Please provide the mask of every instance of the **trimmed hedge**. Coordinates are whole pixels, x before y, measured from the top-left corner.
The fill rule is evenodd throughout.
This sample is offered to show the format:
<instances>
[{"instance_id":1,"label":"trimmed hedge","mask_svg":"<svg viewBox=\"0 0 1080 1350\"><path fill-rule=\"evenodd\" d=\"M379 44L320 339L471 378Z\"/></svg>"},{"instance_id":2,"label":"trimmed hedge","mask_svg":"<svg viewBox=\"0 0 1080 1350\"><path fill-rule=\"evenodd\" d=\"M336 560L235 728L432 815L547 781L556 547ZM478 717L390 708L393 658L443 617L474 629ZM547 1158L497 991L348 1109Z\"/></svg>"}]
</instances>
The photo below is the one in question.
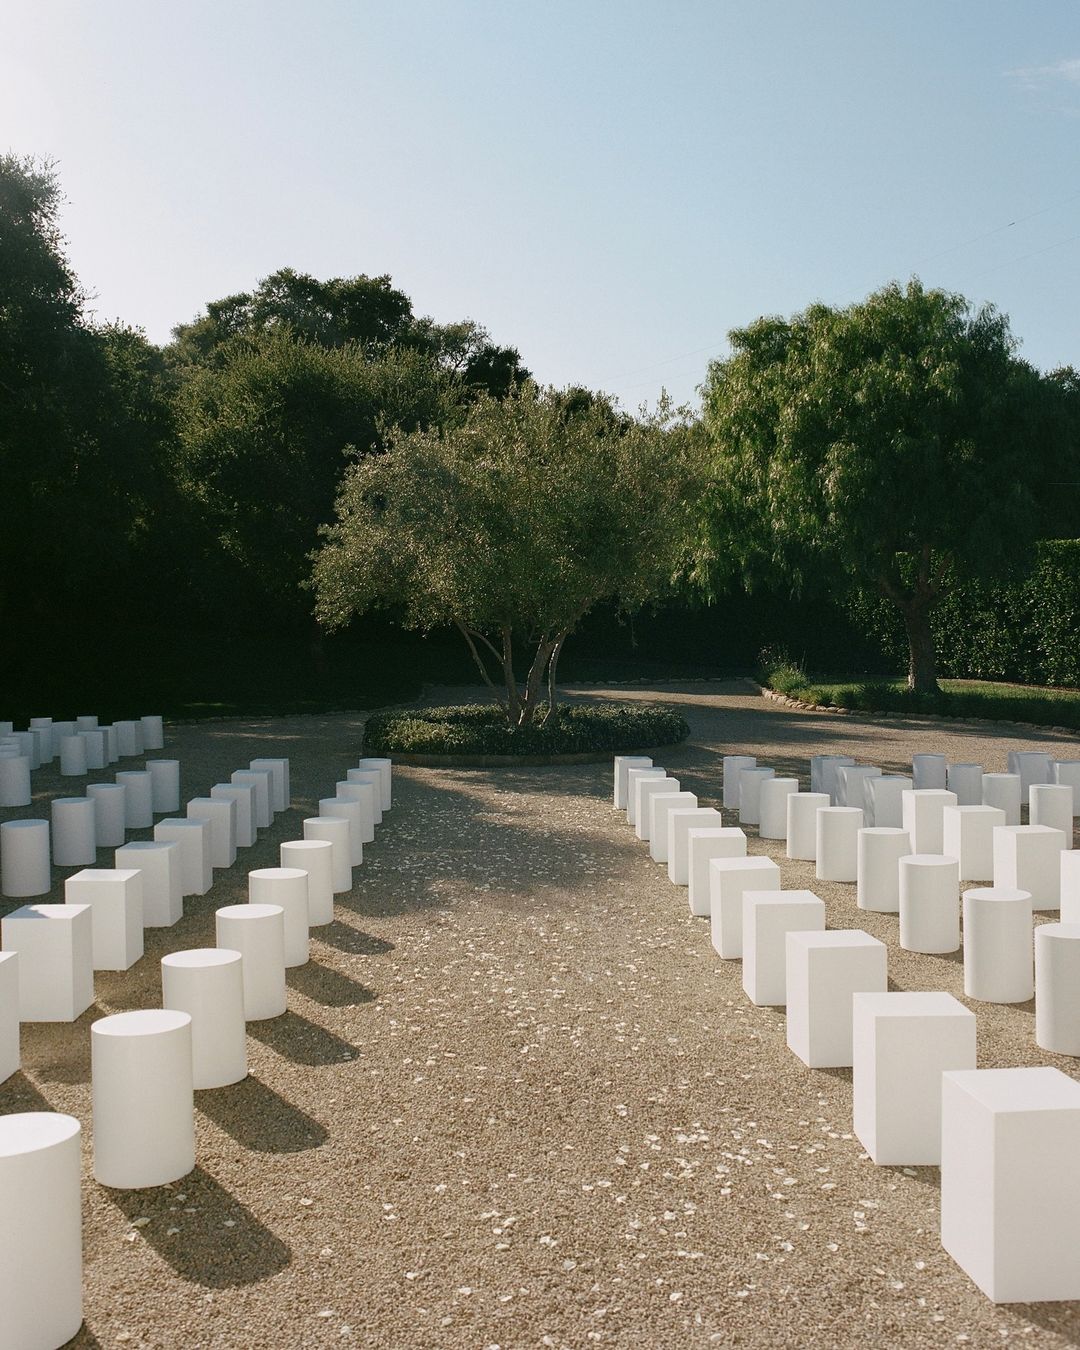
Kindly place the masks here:
<instances>
[{"instance_id":1,"label":"trimmed hedge","mask_svg":"<svg viewBox=\"0 0 1080 1350\"><path fill-rule=\"evenodd\" d=\"M675 744L687 738L690 728L683 715L663 707L572 705L561 707L555 725L510 729L501 710L492 705L467 705L437 708L376 713L367 719L362 750L367 755L419 754L480 755L552 755L607 751L621 754L645 747Z\"/></svg>"}]
</instances>

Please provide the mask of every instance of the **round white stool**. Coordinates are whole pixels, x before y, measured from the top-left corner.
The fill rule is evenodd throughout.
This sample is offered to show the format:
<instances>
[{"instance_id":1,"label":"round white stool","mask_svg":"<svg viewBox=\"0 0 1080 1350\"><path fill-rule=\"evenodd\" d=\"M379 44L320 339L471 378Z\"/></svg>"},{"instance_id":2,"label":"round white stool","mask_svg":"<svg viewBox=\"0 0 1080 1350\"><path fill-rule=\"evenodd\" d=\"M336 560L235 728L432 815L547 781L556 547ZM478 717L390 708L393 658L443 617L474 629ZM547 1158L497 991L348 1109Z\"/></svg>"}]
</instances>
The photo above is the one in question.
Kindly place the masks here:
<instances>
[{"instance_id":1,"label":"round white stool","mask_svg":"<svg viewBox=\"0 0 1080 1350\"><path fill-rule=\"evenodd\" d=\"M30 760L30 767L32 771L41 767L41 734L36 735L31 731L13 732L11 739L17 742L21 751Z\"/></svg>"},{"instance_id":2,"label":"round white stool","mask_svg":"<svg viewBox=\"0 0 1080 1350\"><path fill-rule=\"evenodd\" d=\"M141 738L137 733L137 724L131 720L120 720L113 723L116 732L118 753L121 758L131 757L140 753L141 749L140 742Z\"/></svg>"},{"instance_id":3,"label":"round white stool","mask_svg":"<svg viewBox=\"0 0 1080 1350\"><path fill-rule=\"evenodd\" d=\"M118 735L114 724L100 727L105 735L106 759L108 764L116 763L119 759Z\"/></svg>"},{"instance_id":4,"label":"round white stool","mask_svg":"<svg viewBox=\"0 0 1080 1350\"><path fill-rule=\"evenodd\" d=\"M163 719L161 715L143 715L140 719L140 726L144 750L157 750L164 748ZM165 810L175 810L175 807L169 807Z\"/></svg>"},{"instance_id":5,"label":"round white stool","mask_svg":"<svg viewBox=\"0 0 1080 1350\"><path fill-rule=\"evenodd\" d=\"M189 1173L194 1166L194 1114L191 1017L187 1013L164 1009L124 1012L100 1019L91 1024L94 1173L97 1182L117 1189L132 1189L167 1184Z\"/></svg>"},{"instance_id":6,"label":"round white stool","mask_svg":"<svg viewBox=\"0 0 1080 1350\"><path fill-rule=\"evenodd\" d=\"M94 802L97 843L99 847L118 847L124 845L126 830L126 788L121 784L89 784L86 789L86 796Z\"/></svg>"},{"instance_id":7,"label":"round white stool","mask_svg":"<svg viewBox=\"0 0 1080 1350\"><path fill-rule=\"evenodd\" d=\"M383 812L392 808L392 759L382 757L363 757L357 760L357 768L363 770L375 769L379 772L381 783L381 804ZM625 777L622 783L625 789Z\"/></svg>"},{"instance_id":8,"label":"round white stool","mask_svg":"<svg viewBox=\"0 0 1080 1350\"><path fill-rule=\"evenodd\" d=\"M787 839L787 796L798 792L798 780L794 778L783 778L771 777L761 783L759 794L759 837L769 839Z\"/></svg>"},{"instance_id":9,"label":"round white stool","mask_svg":"<svg viewBox=\"0 0 1080 1350\"><path fill-rule=\"evenodd\" d=\"M77 732L92 731L99 729L99 719L97 715L78 715L75 720L75 727Z\"/></svg>"},{"instance_id":10,"label":"round white stool","mask_svg":"<svg viewBox=\"0 0 1080 1350\"><path fill-rule=\"evenodd\" d=\"M739 774L739 795L738 812L740 824L759 824L760 790L764 780L774 778L775 769L764 767L750 766L742 769Z\"/></svg>"},{"instance_id":11,"label":"round white stool","mask_svg":"<svg viewBox=\"0 0 1080 1350\"><path fill-rule=\"evenodd\" d=\"M180 761L173 759L155 759L146 761L146 770L150 776L152 813L157 814L176 814L180 808Z\"/></svg>"},{"instance_id":12,"label":"round white stool","mask_svg":"<svg viewBox=\"0 0 1080 1350\"><path fill-rule=\"evenodd\" d=\"M1080 1057L1080 924L1042 924L1035 928L1035 1041L1040 1048L1061 1054Z\"/></svg>"},{"instance_id":13,"label":"round white stool","mask_svg":"<svg viewBox=\"0 0 1080 1350\"><path fill-rule=\"evenodd\" d=\"M787 820L786 825L786 856L791 859L815 860L817 855L816 815L818 810L830 806L830 796L824 792L790 794L786 801Z\"/></svg>"},{"instance_id":14,"label":"round white stool","mask_svg":"<svg viewBox=\"0 0 1080 1350\"><path fill-rule=\"evenodd\" d=\"M32 799L30 763L29 758L21 755L0 757L0 807L17 807L31 804Z\"/></svg>"},{"instance_id":15,"label":"round white stool","mask_svg":"<svg viewBox=\"0 0 1080 1350\"><path fill-rule=\"evenodd\" d=\"M266 1020L282 1015L286 1010L286 987L284 945L284 912L280 905L254 904L247 903L223 907L216 911L216 940L219 947L241 953L244 1015L246 1021Z\"/></svg>"},{"instance_id":16,"label":"round white stool","mask_svg":"<svg viewBox=\"0 0 1080 1350\"><path fill-rule=\"evenodd\" d=\"M995 1003L1021 1003L1032 998L1034 990L1032 955L1032 897L1030 892L1014 889L985 887L968 889L963 896L964 993L968 998Z\"/></svg>"},{"instance_id":17,"label":"round white stool","mask_svg":"<svg viewBox=\"0 0 1080 1350\"><path fill-rule=\"evenodd\" d=\"M319 816L347 819L349 826L350 850L350 863L353 867L363 864L363 805L358 801L335 797L319 800Z\"/></svg>"},{"instance_id":18,"label":"round white stool","mask_svg":"<svg viewBox=\"0 0 1080 1350\"><path fill-rule=\"evenodd\" d=\"M1021 782L1019 774L1009 773L984 773L982 780L982 804L996 807L1005 811L1006 815L1005 825L1018 826L1021 822Z\"/></svg>"},{"instance_id":19,"label":"round white stool","mask_svg":"<svg viewBox=\"0 0 1080 1350\"><path fill-rule=\"evenodd\" d=\"M756 766L756 756L723 756L722 767L722 804L726 809L738 811L740 804L740 779L742 771Z\"/></svg>"},{"instance_id":20,"label":"round white stool","mask_svg":"<svg viewBox=\"0 0 1080 1350\"><path fill-rule=\"evenodd\" d=\"M916 854L901 858L899 864L900 946L906 950L932 954L953 952L960 946L959 862L954 858L933 854Z\"/></svg>"},{"instance_id":21,"label":"round white stool","mask_svg":"<svg viewBox=\"0 0 1080 1350\"><path fill-rule=\"evenodd\" d=\"M957 804L961 806L983 805L983 789L982 785L983 773L982 765L975 763L955 763L947 765L947 789L953 791L957 797Z\"/></svg>"},{"instance_id":22,"label":"round white stool","mask_svg":"<svg viewBox=\"0 0 1080 1350\"><path fill-rule=\"evenodd\" d=\"M196 1090L224 1087L242 1080L247 1074L246 1036L241 952L224 948L206 948L175 952L162 958L162 1007L186 1013L191 1017L193 1085Z\"/></svg>"},{"instance_id":23,"label":"round white stool","mask_svg":"<svg viewBox=\"0 0 1080 1350\"><path fill-rule=\"evenodd\" d=\"M377 816L382 814L379 804L380 785L377 780L377 775L373 775L375 781L364 782L354 781L339 782L335 784L336 799L359 802L361 809L361 843L369 843L374 841Z\"/></svg>"},{"instance_id":24,"label":"round white stool","mask_svg":"<svg viewBox=\"0 0 1080 1350\"><path fill-rule=\"evenodd\" d=\"M380 773L376 770L357 768L352 768L347 771L347 783L358 786L367 785L373 789L373 821L375 825L381 824L383 816L382 799L382 779ZM341 786L339 782L336 786L337 795L343 795L340 791Z\"/></svg>"},{"instance_id":25,"label":"round white stool","mask_svg":"<svg viewBox=\"0 0 1080 1350\"><path fill-rule=\"evenodd\" d=\"M857 906L865 910L887 913L897 913L900 907L899 892L899 867L900 859L911 854L910 834L901 828L876 826L859 829L857 841Z\"/></svg>"},{"instance_id":26,"label":"round white stool","mask_svg":"<svg viewBox=\"0 0 1080 1350\"><path fill-rule=\"evenodd\" d=\"M1073 835L1073 788L1066 784L1032 784L1029 790L1030 824L1047 826L1063 831L1067 847L1071 847Z\"/></svg>"},{"instance_id":27,"label":"round white stool","mask_svg":"<svg viewBox=\"0 0 1080 1350\"><path fill-rule=\"evenodd\" d=\"M72 1116L46 1111L0 1115L0 1300L0 1345L19 1350L55 1350L76 1335L82 1323L82 1271L80 1123Z\"/></svg>"},{"instance_id":28,"label":"round white stool","mask_svg":"<svg viewBox=\"0 0 1080 1350\"><path fill-rule=\"evenodd\" d=\"M333 892L337 894L346 893L352 890L351 834L349 821L343 817L322 816L305 819L302 824L305 840L324 840L333 844L332 861Z\"/></svg>"},{"instance_id":29,"label":"round white stool","mask_svg":"<svg viewBox=\"0 0 1080 1350\"><path fill-rule=\"evenodd\" d=\"M0 823L0 891L9 898L21 898L47 894L51 888L50 857L50 832L48 820L22 819Z\"/></svg>"},{"instance_id":30,"label":"round white stool","mask_svg":"<svg viewBox=\"0 0 1080 1350\"><path fill-rule=\"evenodd\" d=\"M334 917L333 886L333 844L329 840L290 840L280 845L279 856L281 869L300 869L307 873L308 904L308 919L309 927L324 925L332 922Z\"/></svg>"},{"instance_id":31,"label":"round white stool","mask_svg":"<svg viewBox=\"0 0 1080 1350\"><path fill-rule=\"evenodd\" d=\"M94 801L87 797L69 797L65 798L54 798L51 804L51 811L53 863L58 866L79 866L95 863L97 845Z\"/></svg>"},{"instance_id":32,"label":"round white stool","mask_svg":"<svg viewBox=\"0 0 1080 1350\"><path fill-rule=\"evenodd\" d=\"M308 877L306 872L296 868L279 867L254 870L248 873L249 891L249 902L261 906L273 905L281 907L284 915L284 958L286 968L304 965L309 959Z\"/></svg>"},{"instance_id":33,"label":"round white stool","mask_svg":"<svg viewBox=\"0 0 1080 1350\"><path fill-rule=\"evenodd\" d=\"M81 735L63 737L60 742L60 776L85 776L88 767L86 742Z\"/></svg>"},{"instance_id":34,"label":"round white stool","mask_svg":"<svg viewBox=\"0 0 1080 1350\"><path fill-rule=\"evenodd\" d=\"M863 828L864 814L860 807L829 807L818 809L816 816L816 875L818 879L849 882L857 881L858 832Z\"/></svg>"},{"instance_id":35,"label":"round white stool","mask_svg":"<svg viewBox=\"0 0 1080 1350\"><path fill-rule=\"evenodd\" d=\"M98 770L106 767L107 759L104 732L98 729L80 731L78 735L85 742L87 770Z\"/></svg>"},{"instance_id":36,"label":"round white stool","mask_svg":"<svg viewBox=\"0 0 1080 1350\"><path fill-rule=\"evenodd\" d=\"M942 754L920 753L912 756L912 774L914 790L936 789L945 790L947 785L947 757Z\"/></svg>"},{"instance_id":37,"label":"round white stool","mask_svg":"<svg viewBox=\"0 0 1080 1350\"><path fill-rule=\"evenodd\" d=\"M58 746L54 741L52 731L53 721L52 717L34 717L29 720L28 726L31 731L45 731L45 738L40 742L45 752L45 762L51 762L59 752Z\"/></svg>"},{"instance_id":38,"label":"round white stool","mask_svg":"<svg viewBox=\"0 0 1080 1350\"><path fill-rule=\"evenodd\" d=\"M153 823L152 779L149 771L121 771L116 774L116 782L126 788L125 809L125 818L127 829L138 829L151 827Z\"/></svg>"}]
</instances>

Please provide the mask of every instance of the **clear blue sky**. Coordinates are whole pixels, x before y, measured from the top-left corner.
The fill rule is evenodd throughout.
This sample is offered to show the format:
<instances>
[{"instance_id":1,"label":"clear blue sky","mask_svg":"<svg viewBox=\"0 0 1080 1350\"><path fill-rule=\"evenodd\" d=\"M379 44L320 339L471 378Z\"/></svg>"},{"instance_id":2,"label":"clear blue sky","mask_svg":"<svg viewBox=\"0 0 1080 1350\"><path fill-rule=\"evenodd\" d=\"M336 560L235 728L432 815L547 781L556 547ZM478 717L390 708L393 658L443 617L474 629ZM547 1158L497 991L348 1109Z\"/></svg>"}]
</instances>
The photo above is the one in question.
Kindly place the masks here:
<instances>
[{"instance_id":1,"label":"clear blue sky","mask_svg":"<svg viewBox=\"0 0 1080 1350\"><path fill-rule=\"evenodd\" d=\"M472 316L519 350L540 381L607 388L632 407L667 389L689 400L729 331L764 313L792 313L816 299L843 304L910 273L1006 311L1027 358L1044 369L1080 360L1080 3L1072 0L317 0L9 0L0 32L0 147L56 159L69 203L63 216L72 260L102 319L121 317L160 341L207 303L286 265L321 276L389 273L421 312L443 321Z\"/></svg>"}]
</instances>

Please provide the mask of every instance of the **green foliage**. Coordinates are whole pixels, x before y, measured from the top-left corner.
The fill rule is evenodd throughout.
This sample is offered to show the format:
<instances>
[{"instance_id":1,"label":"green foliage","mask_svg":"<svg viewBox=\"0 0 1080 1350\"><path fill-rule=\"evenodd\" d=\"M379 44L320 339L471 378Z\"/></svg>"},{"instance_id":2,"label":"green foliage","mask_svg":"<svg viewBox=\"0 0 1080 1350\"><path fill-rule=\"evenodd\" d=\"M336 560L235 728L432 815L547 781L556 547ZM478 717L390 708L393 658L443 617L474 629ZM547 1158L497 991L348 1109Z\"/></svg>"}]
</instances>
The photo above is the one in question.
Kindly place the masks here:
<instances>
[{"instance_id":1,"label":"green foliage","mask_svg":"<svg viewBox=\"0 0 1080 1350\"><path fill-rule=\"evenodd\" d=\"M402 712L375 713L365 723L364 754L548 755L607 751L621 753L682 742L689 735L690 727L682 715L665 707L563 705L556 720L511 729L499 709L489 705L467 705Z\"/></svg>"}]
</instances>

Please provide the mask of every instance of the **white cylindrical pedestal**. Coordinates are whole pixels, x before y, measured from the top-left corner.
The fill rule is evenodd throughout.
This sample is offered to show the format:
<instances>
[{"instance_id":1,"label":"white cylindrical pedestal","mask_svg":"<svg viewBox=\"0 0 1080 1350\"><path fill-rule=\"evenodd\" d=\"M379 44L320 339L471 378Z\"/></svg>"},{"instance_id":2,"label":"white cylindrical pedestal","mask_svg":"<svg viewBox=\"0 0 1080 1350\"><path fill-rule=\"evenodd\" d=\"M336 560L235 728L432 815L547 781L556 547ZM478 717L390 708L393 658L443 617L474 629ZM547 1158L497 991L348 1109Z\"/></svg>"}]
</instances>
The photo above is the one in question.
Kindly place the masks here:
<instances>
[{"instance_id":1,"label":"white cylindrical pedestal","mask_svg":"<svg viewBox=\"0 0 1080 1350\"><path fill-rule=\"evenodd\" d=\"M1051 1052L1080 1057L1080 924L1043 924L1035 928L1035 1039L1038 1046Z\"/></svg>"},{"instance_id":2,"label":"white cylindrical pedestal","mask_svg":"<svg viewBox=\"0 0 1080 1350\"><path fill-rule=\"evenodd\" d=\"M78 715L75 720L75 727L77 732L84 732L99 730L99 719L97 715Z\"/></svg>"},{"instance_id":3,"label":"white cylindrical pedestal","mask_svg":"<svg viewBox=\"0 0 1080 1350\"><path fill-rule=\"evenodd\" d=\"M335 797L319 800L319 816L345 819L349 824L350 848L350 863L353 867L363 864L363 805L358 801Z\"/></svg>"},{"instance_id":4,"label":"white cylindrical pedestal","mask_svg":"<svg viewBox=\"0 0 1080 1350\"><path fill-rule=\"evenodd\" d=\"M173 815L180 810L180 761L173 759L146 760L146 771L150 774L151 786L151 801L153 814Z\"/></svg>"},{"instance_id":5,"label":"white cylindrical pedestal","mask_svg":"<svg viewBox=\"0 0 1080 1350\"><path fill-rule=\"evenodd\" d=\"M1048 784L1033 784L1029 790L1030 813L1029 820L1032 825L1044 825L1064 832L1067 847L1071 848L1073 836L1073 789L1070 785Z\"/></svg>"},{"instance_id":6,"label":"white cylindrical pedestal","mask_svg":"<svg viewBox=\"0 0 1080 1350\"><path fill-rule=\"evenodd\" d=\"M899 912L899 867L900 859L911 854L910 836L906 830L892 827L868 827L859 830L857 842L857 904L859 908L876 912L895 913Z\"/></svg>"},{"instance_id":7,"label":"white cylindrical pedestal","mask_svg":"<svg viewBox=\"0 0 1080 1350\"><path fill-rule=\"evenodd\" d=\"M153 824L152 780L149 771L121 771L116 774L116 782L126 788L125 809L125 826L130 829L150 828Z\"/></svg>"},{"instance_id":8,"label":"white cylindrical pedestal","mask_svg":"<svg viewBox=\"0 0 1080 1350\"><path fill-rule=\"evenodd\" d=\"M0 1115L0 1345L11 1350L55 1350L76 1335L82 1323L81 1159L79 1122L71 1116L49 1111Z\"/></svg>"},{"instance_id":9,"label":"white cylindrical pedestal","mask_svg":"<svg viewBox=\"0 0 1080 1350\"><path fill-rule=\"evenodd\" d=\"M849 882L857 881L858 832L863 828L863 810L858 807L830 807L819 809L816 815L816 875L818 879Z\"/></svg>"},{"instance_id":10,"label":"white cylindrical pedestal","mask_svg":"<svg viewBox=\"0 0 1080 1350\"><path fill-rule=\"evenodd\" d=\"M983 770L982 765L975 763L956 763L947 765L947 788L956 794L958 806L974 806L983 804L983 791L982 786Z\"/></svg>"},{"instance_id":11,"label":"white cylindrical pedestal","mask_svg":"<svg viewBox=\"0 0 1080 1350\"><path fill-rule=\"evenodd\" d=\"M722 801L725 808L731 810L738 810L740 805L740 775L744 769L756 767L756 756L723 756L722 769Z\"/></svg>"},{"instance_id":12,"label":"white cylindrical pedestal","mask_svg":"<svg viewBox=\"0 0 1080 1350\"><path fill-rule=\"evenodd\" d=\"M297 868L281 868L256 869L248 873L249 889L249 902L261 906L280 906L284 915L284 951L285 967L291 968L303 965L309 960L308 873Z\"/></svg>"},{"instance_id":13,"label":"white cylindrical pedestal","mask_svg":"<svg viewBox=\"0 0 1080 1350\"><path fill-rule=\"evenodd\" d=\"M374 842L377 811L381 812L379 801L380 786L376 776L374 781L362 782L348 781L335 783L336 798L359 803L361 807L361 844Z\"/></svg>"},{"instance_id":14,"label":"white cylindrical pedestal","mask_svg":"<svg viewBox=\"0 0 1080 1350\"><path fill-rule=\"evenodd\" d=\"M51 762L59 752L58 746L52 734L53 719L49 717L35 717L30 719L28 726L30 730L44 732L44 736L39 739L39 746L44 752L43 758L45 762ZM7 723L8 735L12 734L11 723Z\"/></svg>"},{"instance_id":15,"label":"white cylindrical pedestal","mask_svg":"<svg viewBox=\"0 0 1080 1350\"><path fill-rule=\"evenodd\" d=\"M817 855L817 837L816 814L819 809L830 807L830 798L826 792L789 794L786 803L787 816L786 855L789 859L815 860Z\"/></svg>"},{"instance_id":16,"label":"white cylindrical pedestal","mask_svg":"<svg viewBox=\"0 0 1080 1350\"><path fill-rule=\"evenodd\" d=\"M942 754L921 753L913 755L912 762L914 790L947 789L947 757Z\"/></svg>"},{"instance_id":17,"label":"white cylindrical pedestal","mask_svg":"<svg viewBox=\"0 0 1080 1350\"><path fill-rule=\"evenodd\" d=\"M137 731L137 724L131 720L121 720L113 723L116 732L118 753L121 758L131 757L140 753L140 737Z\"/></svg>"},{"instance_id":18,"label":"white cylindrical pedestal","mask_svg":"<svg viewBox=\"0 0 1080 1350\"><path fill-rule=\"evenodd\" d=\"M352 888L351 835L349 821L343 817L320 817L308 818L303 821L303 831L305 840L325 840L333 843L332 867L334 894L348 893Z\"/></svg>"},{"instance_id":19,"label":"white cylindrical pedestal","mask_svg":"<svg viewBox=\"0 0 1080 1350\"><path fill-rule=\"evenodd\" d=\"M187 1013L157 1008L121 1013L97 1020L91 1025L94 1174L98 1183L123 1190L168 1184L187 1174L194 1166L194 1115L191 1018Z\"/></svg>"},{"instance_id":20,"label":"white cylindrical pedestal","mask_svg":"<svg viewBox=\"0 0 1080 1350\"><path fill-rule=\"evenodd\" d=\"M246 1036L241 952L222 948L185 950L167 955L162 960L162 1007L190 1014L194 1085L195 1090L219 1088L241 1081L247 1074Z\"/></svg>"},{"instance_id":21,"label":"white cylindrical pedestal","mask_svg":"<svg viewBox=\"0 0 1080 1350\"><path fill-rule=\"evenodd\" d=\"M124 844L126 831L126 788L120 784L89 784L86 789L86 796L94 802L97 843L99 847L115 848Z\"/></svg>"},{"instance_id":22,"label":"white cylindrical pedestal","mask_svg":"<svg viewBox=\"0 0 1080 1350\"><path fill-rule=\"evenodd\" d=\"M953 952L960 947L959 863L956 859L934 854L915 854L900 859L899 905L900 921L900 946L906 950L932 954Z\"/></svg>"},{"instance_id":23,"label":"white cylindrical pedestal","mask_svg":"<svg viewBox=\"0 0 1080 1350\"><path fill-rule=\"evenodd\" d=\"M22 731L13 733L12 740L16 741L22 753L29 759L31 770L34 771L41 767L41 750L42 736L39 729L38 735L31 731Z\"/></svg>"},{"instance_id":24,"label":"white cylindrical pedestal","mask_svg":"<svg viewBox=\"0 0 1080 1350\"><path fill-rule=\"evenodd\" d=\"M868 780L882 777L882 770L876 766L860 764L836 766L837 805L862 808L865 814L867 806L867 784ZM870 823L865 818L863 823Z\"/></svg>"},{"instance_id":25,"label":"white cylindrical pedestal","mask_svg":"<svg viewBox=\"0 0 1080 1350\"><path fill-rule=\"evenodd\" d=\"M835 771L838 766L855 764L854 758L848 755L828 754L819 754L811 757L810 791L815 794L822 793L831 796L831 791L835 784Z\"/></svg>"},{"instance_id":26,"label":"white cylindrical pedestal","mask_svg":"<svg viewBox=\"0 0 1080 1350\"><path fill-rule=\"evenodd\" d=\"M1036 751L1008 751L1007 767L1010 774L1018 774L1020 778L1021 801L1026 804L1029 800L1029 792L1031 785L1039 783L1049 783L1053 781L1052 761L1047 753Z\"/></svg>"},{"instance_id":27,"label":"white cylindrical pedestal","mask_svg":"<svg viewBox=\"0 0 1080 1350\"><path fill-rule=\"evenodd\" d=\"M58 866L82 866L95 863L97 845L94 801L87 797L53 798L51 809L53 863Z\"/></svg>"},{"instance_id":28,"label":"white cylindrical pedestal","mask_svg":"<svg viewBox=\"0 0 1080 1350\"><path fill-rule=\"evenodd\" d=\"M381 785L381 804L384 812L392 808L392 759L383 757L362 757L357 762L357 769L375 769L380 773Z\"/></svg>"},{"instance_id":29,"label":"white cylindrical pedestal","mask_svg":"<svg viewBox=\"0 0 1080 1350\"><path fill-rule=\"evenodd\" d=\"M347 783L354 785L367 785L371 787L373 792L373 800L372 809L374 826L382 823L382 781L380 773L376 770L353 768L347 771ZM336 785L337 795L343 795L340 791L341 783Z\"/></svg>"},{"instance_id":30,"label":"white cylindrical pedestal","mask_svg":"<svg viewBox=\"0 0 1080 1350\"><path fill-rule=\"evenodd\" d=\"M334 917L333 886L333 845L329 840L311 840L284 841L280 846L279 855L281 867L285 869L300 869L307 873L309 926L321 926L332 922Z\"/></svg>"},{"instance_id":31,"label":"white cylindrical pedestal","mask_svg":"<svg viewBox=\"0 0 1080 1350\"><path fill-rule=\"evenodd\" d=\"M759 793L759 837L769 839L787 839L787 796L798 792L798 780L794 778L781 778L771 777L761 783Z\"/></svg>"},{"instance_id":32,"label":"white cylindrical pedestal","mask_svg":"<svg viewBox=\"0 0 1080 1350\"><path fill-rule=\"evenodd\" d=\"M101 728L105 735L106 758L108 765L119 761L119 741L118 734L114 725L109 725Z\"/></svg>"},{"instance_id":33,"label":"white cylindrical pedestal","mask_svg":"<svg viewBox=\"0 0 1080 1350\"><path fill-rule=\"evenodd\" d=\"M143 715L140 719L140 726L144 750L157 750L164 748L163 718L159 715ZM175 810L177 807L169 807L165 810Z\"/></svg>"},{"instance_id":34,"label":"white cylindrical pedestal","mask_svg":"<svg viewBox=\"0 0 1080 1350\"><path fill-rule=\"evenodd\" d=\"M750 824L759 825L760 790L762 782L775 776L775 769L755 766L744 767L739 774L739 800L738 809L740 825Z\"/></svg>"},{"instance_id":35,"label":"white cylindrical pedestal","mask_svg":"<svg viewBox=\"0 0 1080 1350\"><path fill-rule=\"evenodd\" d=\"M963 894L964 993L968 998L995 1003L1016 1003L1029 1001L1034 991L1032 952L1032 897L1027 891L974 887Z\"/></svg>"},{"instance_id":36,"label":"white cylindrical pedestal","mask_svg":"<svg viewBox=\"0 0 1080 1350\"><path fill-rule=\"evenodd\" d=\"M86 751L86 762L88 771L100 770L106 767L107 759L104 732L98 729L81 731L77 733L84 742Z\"/></svg>"},{"instance_id":37,"label":"white cylindrical pedestal","mask_svg":"<svg viewBox=\"0 0 1080 1350\"><path fill-rule=\"evenodd\" d=\"M22 819L0 823L0 889L5 897L22 898L47 894L51 888L50 857L50 831L48 821Z\"/></svg>"},{"instance_id":38,"label":"white cylindrical pedestal","mask_svg":"<svg viewBox=\"0 0 1080 1350\"><path fill-rule=\"evenodd\" d=\"M993 806L1004 811L1006 816L1005 824L1011 826L1019 826L1021 822L1021 783L1019 774L984 773L982 780L983 805Z\"/></svg>"},{"instance_id":39,"label":"white cylindrical pedestal","mask_svg":"<svg viewBox=\"0 0 1080 1350\"><path fill-rule=\"evenodd\" d=\"M60 776L84 776L88 771L86 742L81 735L63 737L60 742Z\"/></svg>"},{"instance_id":40,"label":"white cylindrical pedestal","mask_svg":"<svg viewBox=\"0 0 1080 1350\"><path fill-rule=\"evenodd\" d=\"M224 907L216 911L216 940L219 947L241 953L244 1012L245 1021L266 1020L282 1015L286 1010L286 988L284 942L284 910L278 905L248 903Z\"/></svg>"},{"instance_id":41,"label":"white cylindrical pedestal","mask_svg":"<svg viewBox=\"0 0 1080 1350\"><path fill-rule=\"evenodd\" d=\"M0 807L19 807L30 804L32 800L30 761L28 757L17 755L0 758Z\"/></svg>"}]
</instances>

